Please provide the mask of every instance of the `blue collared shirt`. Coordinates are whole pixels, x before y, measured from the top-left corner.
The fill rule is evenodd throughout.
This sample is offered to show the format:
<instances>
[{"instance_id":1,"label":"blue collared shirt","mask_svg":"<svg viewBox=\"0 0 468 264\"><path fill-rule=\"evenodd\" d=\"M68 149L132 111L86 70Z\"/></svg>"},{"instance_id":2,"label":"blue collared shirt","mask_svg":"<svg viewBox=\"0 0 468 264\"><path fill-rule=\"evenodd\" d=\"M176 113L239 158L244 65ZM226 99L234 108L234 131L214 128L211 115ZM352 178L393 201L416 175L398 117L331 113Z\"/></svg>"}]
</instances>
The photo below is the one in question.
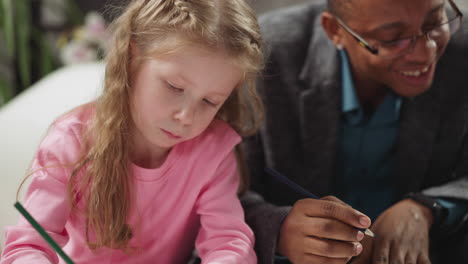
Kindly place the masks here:
<instances>
[{"instance_id":1,"label":"blue collared shirt","mask_svg":"<svg viewBox=\"0 0 468 264\"><path fill-rule=\"evenodd\" d=\"M340 137L338 153L338 172L335 181L338 188L338 195L347 203L369 216L373 221L384 210L396 201L395 191L392 187L392 176L394 172L395 154L395 149L399 126L399 118L402 99L390 90L384 100L370 116L366 116L357 96L355 90L346 51L340 51L342 72L342 100ZM449 226L455 225L464 215L468 209L468 203L451 199L439 198L439 202L450 211L445 224Z\"/></svg>"},{"instance_id":2,"label":"blue collared shirt","mask_svg":"<svg viewBox=\"0 0 468 264\"><path fill-rule=\"evenodd\" d=\"M365 213L374 220L381 212L395 201L394 192L391 181L393 173L395 158L395 148L398 132L401 98L389 91L384 100L371 115L366 115L356 94L347 56L345 51L340 51L342 62L342 109L339 146L338 153L338 171L336 181L338 188L338 195L346 202L355 208Z\"/></svg>"}]
</instances>

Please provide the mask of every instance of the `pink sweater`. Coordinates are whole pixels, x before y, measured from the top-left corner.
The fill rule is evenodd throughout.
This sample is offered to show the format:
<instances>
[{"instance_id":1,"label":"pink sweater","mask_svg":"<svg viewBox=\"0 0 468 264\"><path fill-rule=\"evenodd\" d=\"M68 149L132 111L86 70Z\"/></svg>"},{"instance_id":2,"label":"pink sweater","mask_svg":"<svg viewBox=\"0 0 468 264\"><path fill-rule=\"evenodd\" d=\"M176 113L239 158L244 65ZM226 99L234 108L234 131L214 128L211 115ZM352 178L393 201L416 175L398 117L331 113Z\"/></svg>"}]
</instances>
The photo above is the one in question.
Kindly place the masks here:
<instances>
[{"instance_id":1,"label":"pink sweater","mask_svg":"<svg viewBox=\"0 0 468 264\"><path fill-rule=\"evenodd\" d=\"M236 194L239 181L233 147L241 141L239 135L223 121L216 120L200 135L192 140L181 143L173 147L163 165L156 169L146 169L132 165L133 175L135 179L135 203L128 221L134 233L129 245L139 248L133 255L127 255L120 251L102 247L94 253L87 247L85 233L84 218L80 215L72 214L66 199L66 184L71 171L69 167L47 167L52 165L73 163L77 160L82 149L80 134L90 116L74 112L54 123L43 141L33 162L32 169L47 168L38 171L33 175L23 204L32 215L76 263L164 263L187 263L195 246L203 263L256 263L256 257L253 250L254 240L253 233L245 223L242 208ZM22 216L17 225L6 228L6 244L0 263L23 263L28 264L65 263L46 243Z\"/></svg>"}]
</instances>

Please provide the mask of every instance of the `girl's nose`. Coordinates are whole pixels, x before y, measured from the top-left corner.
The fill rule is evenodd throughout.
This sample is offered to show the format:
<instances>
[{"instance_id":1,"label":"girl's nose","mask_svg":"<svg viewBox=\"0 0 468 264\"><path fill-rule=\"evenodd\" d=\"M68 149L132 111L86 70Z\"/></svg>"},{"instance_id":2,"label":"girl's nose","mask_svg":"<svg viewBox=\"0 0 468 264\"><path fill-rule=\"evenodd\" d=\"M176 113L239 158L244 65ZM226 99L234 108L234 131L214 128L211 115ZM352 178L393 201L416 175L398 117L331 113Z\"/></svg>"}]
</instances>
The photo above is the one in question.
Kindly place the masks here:
<instances>
[{"instance_id":1,"label":"girl's nose","mask_svg":"<svg viewBox=\"0 0 468 264\"><path fill-rule=\"evenodd\" d=\"M174 119L181 123L183 125L188 126L186 125L191 125L193 122L195 114L195 107L193 107L193 104L189 103L187 103L183 105L175 112L174 117Z\"/></svg>"}]
</instances>

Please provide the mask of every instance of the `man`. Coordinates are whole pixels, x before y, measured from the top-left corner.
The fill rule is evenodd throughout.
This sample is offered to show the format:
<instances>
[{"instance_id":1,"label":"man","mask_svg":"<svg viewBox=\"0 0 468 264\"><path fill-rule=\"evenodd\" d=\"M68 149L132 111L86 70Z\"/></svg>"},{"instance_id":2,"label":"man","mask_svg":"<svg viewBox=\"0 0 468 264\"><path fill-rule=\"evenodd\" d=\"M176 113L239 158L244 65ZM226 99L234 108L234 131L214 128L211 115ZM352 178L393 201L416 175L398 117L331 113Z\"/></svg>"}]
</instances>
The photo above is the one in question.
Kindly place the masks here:
<instances>
[{"instance_id":1,"label":"man","mask_svg":"<svg viewBox=\"0 0 468 264\"><path fill-rule=\"evenodd\" d=\"M287 257L292 263L346 263L354 256L351 263L468 263L465 252L468 245L466 226L468 186L468 24L455 3L449 0L328 0L328 3L308 4L267 14L261 20L267 51L266 69L259 84L265 102L267 117L263 130L245 142L253 189L243 199L247 221L256 233L256 248L260 263L272 263L274 258ZM265 167L274 168L317 196L334 195L320 200L305 199L263 171ZM373 221L371 229L377 237L364 236L357 228L366 228L371 222L357 210L369 216Z\"/></svg>"}]
</instances>

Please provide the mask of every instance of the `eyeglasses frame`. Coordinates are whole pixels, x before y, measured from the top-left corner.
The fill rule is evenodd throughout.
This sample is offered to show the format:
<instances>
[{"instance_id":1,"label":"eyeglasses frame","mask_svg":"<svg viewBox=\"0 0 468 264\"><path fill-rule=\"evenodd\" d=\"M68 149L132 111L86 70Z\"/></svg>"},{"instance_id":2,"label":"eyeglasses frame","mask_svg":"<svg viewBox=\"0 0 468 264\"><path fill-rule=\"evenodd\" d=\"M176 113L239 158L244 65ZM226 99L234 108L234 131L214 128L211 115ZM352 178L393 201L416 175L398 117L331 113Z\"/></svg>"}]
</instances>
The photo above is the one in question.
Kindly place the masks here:
<instances>
[{"instance_id":1,"label":"eyeglasses frame","mask_svg":"<svg viewBox=\"0 0 468 264\"><path fill-rule=\"evenodd\" d=\"M378 48L375 48L370 45L367 41L348 26L339 18L335 16L335 18L338 22L350 35L354 37L359 44L370 52L375 55L378 55ZM411 39L411 45L414 45L415 41L421 37L426 36L427 40L428 39L430 38L426 35L435 28L443 25L448 24L457 19L460 19L460 25L462 24L463 16L463 14L458 7L453 1L454 0L448 0L449 3L454 10L456 14L456 16L446 22L442 23L435 27L430 30L428 30L419 35L417 35L404 39Z\"/></svg>"}]
</instances>

